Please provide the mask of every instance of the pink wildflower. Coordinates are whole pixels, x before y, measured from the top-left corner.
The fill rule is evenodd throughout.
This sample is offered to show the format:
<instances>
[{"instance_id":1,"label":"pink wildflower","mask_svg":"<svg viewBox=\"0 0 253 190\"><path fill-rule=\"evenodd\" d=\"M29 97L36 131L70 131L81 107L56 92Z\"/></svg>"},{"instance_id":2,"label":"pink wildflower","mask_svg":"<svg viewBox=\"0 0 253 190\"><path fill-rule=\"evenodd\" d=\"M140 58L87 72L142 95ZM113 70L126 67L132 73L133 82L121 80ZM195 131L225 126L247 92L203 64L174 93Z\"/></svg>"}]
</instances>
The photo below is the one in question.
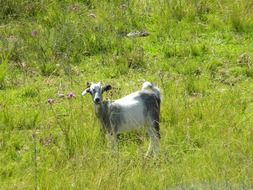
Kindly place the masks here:
<instances>
[{"instance_id":1,"label":"pink wildflower","mask_svg":"<svg viewBox=\"0 0 253 190\"><path fill-rule=\"evenodd\" d=\"M50 98L49 98L47 102L50 104L53 104L54 103L54 99Z\"/></svg>"},{"instance_id":2,"label":"pink wildflower","mask_svg":"<svg viewBox=\"0 0 253 190\"><path fill-rule=\"evenodd\" d=\"M67 95L67 96L69 99L74 98L75 98L75 94L73 92L69 92Z\"/></svg>"},{"instance_id":3,"label":"pink wildflower","mask_svg":"<svg viewBox=\"0 0 253 190\"><path fill-rule=\"evenodd\" d=\"M38 31L34 30L31 32L31 36L35 38L37 36L37 32Z\"/></svg>"}]
</instances>

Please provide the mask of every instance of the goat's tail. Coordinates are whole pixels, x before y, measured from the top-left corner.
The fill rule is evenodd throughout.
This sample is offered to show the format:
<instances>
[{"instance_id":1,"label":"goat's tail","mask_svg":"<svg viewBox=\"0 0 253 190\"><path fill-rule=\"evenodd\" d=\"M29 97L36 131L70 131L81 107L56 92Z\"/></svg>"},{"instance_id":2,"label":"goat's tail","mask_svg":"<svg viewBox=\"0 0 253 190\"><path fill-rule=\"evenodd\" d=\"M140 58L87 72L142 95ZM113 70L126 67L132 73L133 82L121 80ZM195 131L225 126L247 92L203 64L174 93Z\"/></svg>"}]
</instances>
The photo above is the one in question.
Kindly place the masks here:
<instances>
[{"instance_id":1,"label":"goat's tail","mask_svg":"<svg viewBox=\"0 0 253 190\"><path fill-rule=\"evenodd\" d=\"M161 95L160 90L158 87L151 83L146 81L147 82L144 82L142 86L142 90L148 90L149 89L153 91L159 99L161 99Z\"/></svg>"}]
</instances>

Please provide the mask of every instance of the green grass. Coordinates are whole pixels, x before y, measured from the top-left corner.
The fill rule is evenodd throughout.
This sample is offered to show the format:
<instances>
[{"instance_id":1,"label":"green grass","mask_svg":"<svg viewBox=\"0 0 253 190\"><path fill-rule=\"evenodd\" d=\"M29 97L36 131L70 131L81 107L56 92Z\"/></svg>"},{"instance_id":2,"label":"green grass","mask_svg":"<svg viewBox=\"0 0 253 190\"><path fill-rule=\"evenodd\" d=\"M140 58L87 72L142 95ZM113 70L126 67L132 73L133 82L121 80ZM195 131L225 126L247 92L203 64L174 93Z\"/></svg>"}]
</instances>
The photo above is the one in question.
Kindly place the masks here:
<instances>
[{"instance_id":1,"label":"green grass","mask_svg":"<svg viewBox=\"0 0 253 190\"><path fill-rule=\"evenodd\" d=\"M0 185L0 189L248 189L252 188L253 170L253 105L252 101L253 81L253 57L252 48L253 16L252 11L253 5L250 0L239 0L233 3L229 0L173 1L128 1L66 0L62 1L0 0ZM159 157L150 159L143 159L148 146L149 140L143 130L121 135L119 139L119 151L115 154L107 148L106 141L99 129L99 124L93 112L93 106L89 96L81 98L80 94L85 89L87 81L101 81L105 84L109 83L115 88L105 95L105 99L115 99L141 88L143 80L150 81L158 85L162 92L161 123L161 151ZM125 36L131 31L147 31L151 35L141 38L130 38ZM57 97L57 91L64 93L75 92L76 98L70 99ZM49 98L55 99L52 105L47 102Z\"/></svg>"}]
</instances>

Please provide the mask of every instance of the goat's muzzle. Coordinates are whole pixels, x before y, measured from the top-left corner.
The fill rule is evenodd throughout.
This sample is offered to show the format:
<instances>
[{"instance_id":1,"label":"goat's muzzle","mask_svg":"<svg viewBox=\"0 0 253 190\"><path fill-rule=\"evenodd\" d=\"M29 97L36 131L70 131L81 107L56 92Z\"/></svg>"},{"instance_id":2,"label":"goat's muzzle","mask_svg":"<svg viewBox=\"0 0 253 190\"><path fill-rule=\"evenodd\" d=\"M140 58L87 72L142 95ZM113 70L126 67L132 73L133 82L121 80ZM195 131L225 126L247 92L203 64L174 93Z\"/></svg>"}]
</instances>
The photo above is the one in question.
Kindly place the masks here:
<instances>
[{"instance_id":1,"label":"goat's muzzle","mask_svg":"<svg viewBox=\"0 0 253 190\"><path fill-rule=\"evenodd\" d=\"M95 98L94 101L95 104L100 104L101 102L100 98Z\"/></svg>"}]
</instances>

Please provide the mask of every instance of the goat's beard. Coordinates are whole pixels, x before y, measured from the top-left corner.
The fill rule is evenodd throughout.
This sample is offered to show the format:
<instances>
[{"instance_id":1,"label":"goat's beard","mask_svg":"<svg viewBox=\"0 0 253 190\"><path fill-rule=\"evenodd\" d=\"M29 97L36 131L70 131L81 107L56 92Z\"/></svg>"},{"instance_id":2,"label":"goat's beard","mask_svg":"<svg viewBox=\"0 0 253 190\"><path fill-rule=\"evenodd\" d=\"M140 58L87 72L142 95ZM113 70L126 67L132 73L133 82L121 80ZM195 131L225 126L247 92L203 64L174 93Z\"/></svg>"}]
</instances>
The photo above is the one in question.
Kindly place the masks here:
<instances>
[{"instance_id":1,"label":"goat's beard","mask_svg":"<svg viewBox=\"0 0 253 190\"><path fill-rule=\"evenodd\" d=\"M101 114L102 110L102 104L101 106L102 102L98 104L95 104L94 102L94 107L96 115L99 116Z\"/></svg>"}]
</instances>

